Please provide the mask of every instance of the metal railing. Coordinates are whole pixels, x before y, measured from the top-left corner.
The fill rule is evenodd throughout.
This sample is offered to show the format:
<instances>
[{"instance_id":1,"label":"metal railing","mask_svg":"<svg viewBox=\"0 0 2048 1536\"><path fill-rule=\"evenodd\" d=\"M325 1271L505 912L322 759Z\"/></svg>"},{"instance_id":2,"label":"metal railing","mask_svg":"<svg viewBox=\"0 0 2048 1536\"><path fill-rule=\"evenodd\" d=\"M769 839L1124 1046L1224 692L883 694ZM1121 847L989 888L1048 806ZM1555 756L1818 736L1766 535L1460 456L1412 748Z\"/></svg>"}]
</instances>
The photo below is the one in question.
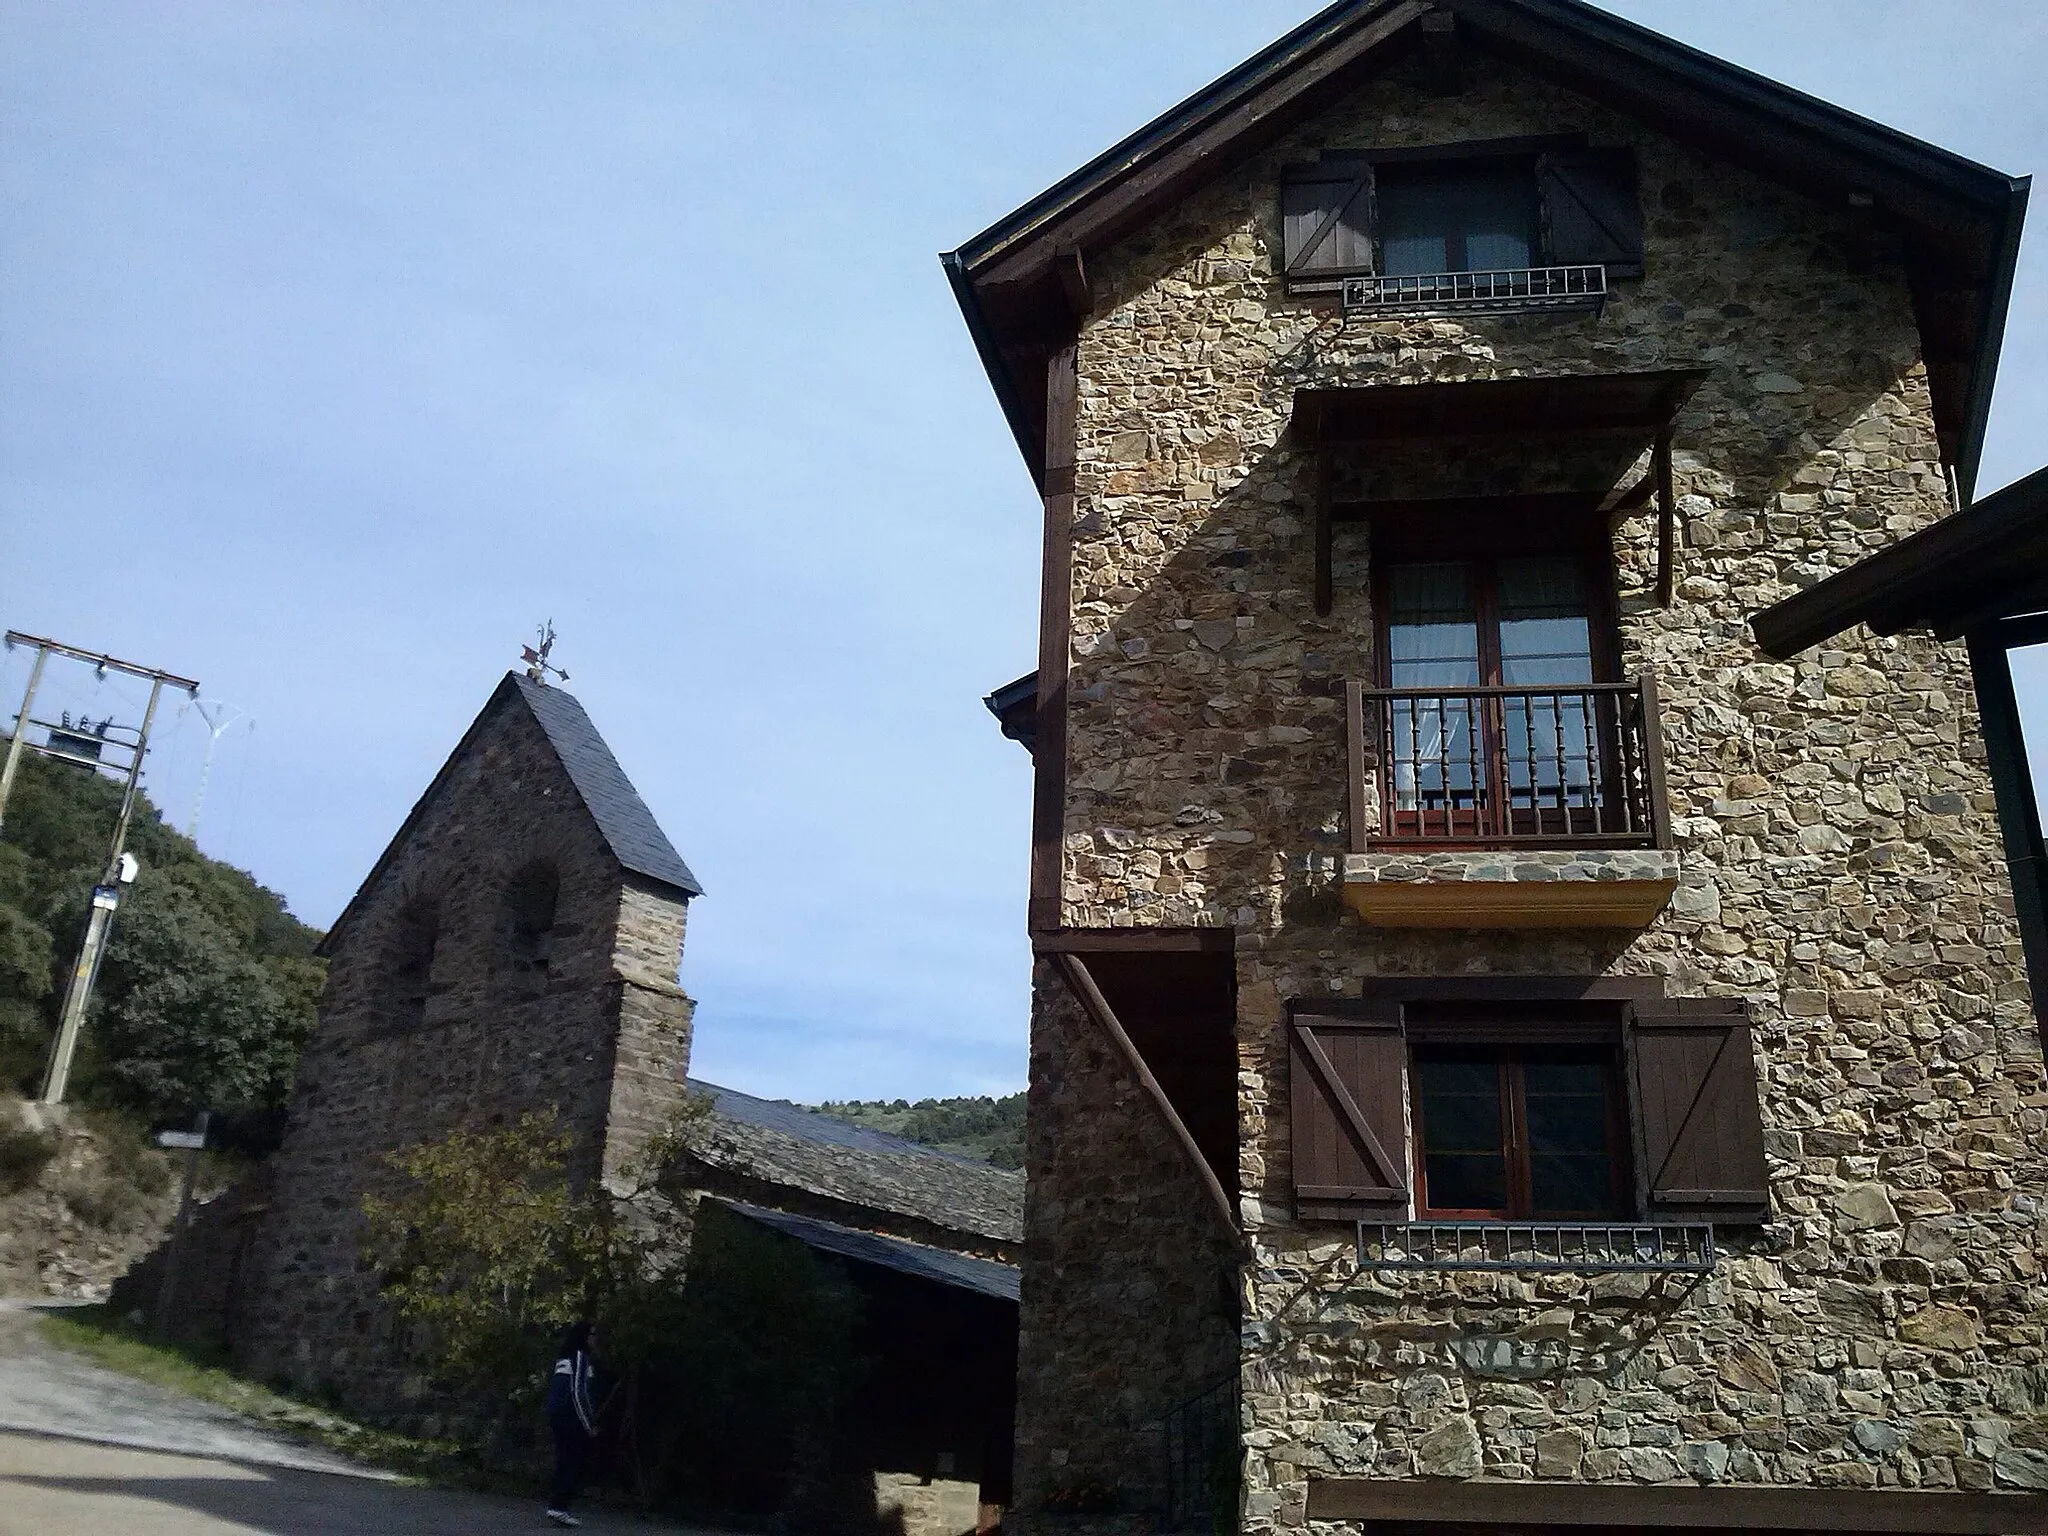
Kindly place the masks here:
<instances>
[{"instance_id":1,"label":"metal railing","mask_svg":"<svg viewBox=\"0 0 2048 1536\"><path fill-rule=\"evenodd\" d=\"M1581 265L1475 272L1459 272L1397 276L1358 276L1342 280L1341 303L1345 313L1424 309L1472 310L1479 309L1601 309L1608 292L1605 265Z\"/></svg>"},{"instance_id":2,"label":"metal railing","mask_svg":"<svg viewBox=\"0 0 2048 1536\"><path fill-rule=\"evenodd\" d=\"M1378 689L1347 683L1351 851L1419 845L1492 846L1669 847L1670 835L1655 681L1647 672L1633 682L1532 688Z\"/></svg>"},{"instance_id":3,"label":"metal railing","mask_svg":"<svg viewBox=\"0 0 2048 1536\"><path fill-rule=\"evenodd\" d=\"M1167 1520L1166 1531L1207 1532L1220 1526L1234 1530L1241 1449L1239 1379L1234 1371L1229 1377L1169 1410L1164 1419L1166 1466Z\"/></svg>"},{"instance_id":4,"label":"metal railing","mask_svg":"<svg viewBox=\"0 0 2048 1536\"><path fill-rule=\"evenodd\" d=\"M1718 1257L1711 1223L1594 1224L1465 1222L1389 1224L1357 1223L1357 1263L1360 1271L1510 1271L1536 1273L1712 1273Z\"/></svg>"}]
</instances>

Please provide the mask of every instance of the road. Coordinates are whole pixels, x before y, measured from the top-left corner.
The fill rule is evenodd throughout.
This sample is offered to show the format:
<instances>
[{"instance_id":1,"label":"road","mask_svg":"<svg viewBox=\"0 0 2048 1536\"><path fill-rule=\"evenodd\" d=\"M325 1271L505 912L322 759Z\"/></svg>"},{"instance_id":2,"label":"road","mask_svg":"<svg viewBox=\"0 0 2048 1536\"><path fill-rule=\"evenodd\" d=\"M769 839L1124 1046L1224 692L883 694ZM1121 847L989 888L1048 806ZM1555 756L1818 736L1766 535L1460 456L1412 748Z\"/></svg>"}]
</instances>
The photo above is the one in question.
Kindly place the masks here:
<instances>
[{"instance_id":1,"label":"road","mask_svg":"<svg viewBox=\"0 0 2048 1536\"><path fill-rule=\"evenodd\" d=\"M505 1536L523 1530L550 1530L537 1502L414 1487L263 1430L219 1408L122 1376L46 1344L36 1330L33 1311L20 1303L0 1302L0 1536L299 1536ZM646 1523L609 1511L583 1510L588 1530L675 1536L720 1536L716 1533Z\"/></svg>"}]
</instances>

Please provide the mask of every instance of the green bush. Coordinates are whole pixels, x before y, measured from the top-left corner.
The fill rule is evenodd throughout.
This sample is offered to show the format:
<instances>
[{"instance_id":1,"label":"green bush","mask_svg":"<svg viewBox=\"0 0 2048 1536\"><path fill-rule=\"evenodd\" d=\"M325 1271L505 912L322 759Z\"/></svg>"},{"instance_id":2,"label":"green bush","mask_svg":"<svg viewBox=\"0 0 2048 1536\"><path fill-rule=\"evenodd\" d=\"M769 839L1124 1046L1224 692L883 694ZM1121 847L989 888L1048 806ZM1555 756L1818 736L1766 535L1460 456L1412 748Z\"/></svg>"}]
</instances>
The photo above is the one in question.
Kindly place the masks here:
<instances>
[{"instance_id":1,"label":"green bush","mask_svg":"<svg viewBox=\"0 0 2048 1536\"><path fill-rule=\"evenodd\" d=\"M24 1126L16 1125L0 1128L0 1193L15 1193L34 1185L56 1155L59 1148L59 1137L49 1132L32 1130Z\"/></svg>"}]
</instances>

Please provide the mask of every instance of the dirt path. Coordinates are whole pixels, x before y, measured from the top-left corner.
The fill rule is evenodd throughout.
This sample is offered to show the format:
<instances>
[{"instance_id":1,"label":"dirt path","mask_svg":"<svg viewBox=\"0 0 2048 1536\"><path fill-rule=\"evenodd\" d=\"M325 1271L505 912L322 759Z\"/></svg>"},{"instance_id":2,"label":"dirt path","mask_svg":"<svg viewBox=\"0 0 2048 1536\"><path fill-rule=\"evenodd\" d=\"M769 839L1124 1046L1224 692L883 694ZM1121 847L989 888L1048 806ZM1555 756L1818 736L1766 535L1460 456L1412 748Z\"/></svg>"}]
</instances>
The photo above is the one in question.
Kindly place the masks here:
<instances>
[{"instance_id":1,"label":"dirt path","mask_svg":"<svg viewBox=\"0 0 2048 1536\"><path fill-rule=\"evenodd\" d=\"M0 1536L269 1536L504 1536L524 1530L550 1530L536 1502L411 1487L329 1452L274 1435L222 1409L121 1375L42 1341L33 1305L0 1301ZM588 1530L714 1536L720 1533L648 1524L614 1512L584 1510Z\"/></svg>"},{"instance_id":2,"label":"dirt path","mask_svg":"<svg viewBox=\"0 0 2048 1536\"><path fill-rule=\"evenodd\" d=\"M0 1536L323 1536L511 1536L519 1531L554 1531L535 1502L436 1490L281 1467L132 1450L63 1439L0 1432ZM718 1536L714 1533L647 1524L607 1511L582 1510L587 1529L596 1532L668 1533L672 1536Z\"/></svg>"},{"instance_id":3,"label":"dirt path","mask_svg":"<svg viewBox=\"0 0 2048 1536\"><path fill-rule=\"evenodd\" d=\"M333 1453L269 1432L225 1410L114 1372L78 1355L52 1347L40 1336L37 1304L0 1300L0 1430L64 1436L110 1445L224 1458L257 1465L362 1476L378 1476Z\"/></svg>"}]
</instances>

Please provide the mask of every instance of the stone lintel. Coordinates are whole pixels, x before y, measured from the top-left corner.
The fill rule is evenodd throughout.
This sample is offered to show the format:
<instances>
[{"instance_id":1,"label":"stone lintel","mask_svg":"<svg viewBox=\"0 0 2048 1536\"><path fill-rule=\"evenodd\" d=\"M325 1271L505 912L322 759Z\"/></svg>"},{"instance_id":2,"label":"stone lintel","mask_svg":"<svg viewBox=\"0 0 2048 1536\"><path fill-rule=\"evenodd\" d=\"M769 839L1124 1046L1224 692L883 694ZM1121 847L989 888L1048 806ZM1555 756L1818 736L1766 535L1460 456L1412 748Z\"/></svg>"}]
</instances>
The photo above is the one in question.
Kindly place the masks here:
<instances>
[{"instance_id":1,"label":"stone lintel","mask_svg":"<svg viewBox=\"0 0 2048 1536\"><path fill-rule=\"evenodd\" d=\"M1372 852L1345 856L1343 889L1346 902L1367 924L1383 927L1430 928L1643 928L1664 909L1678 883L1678 856L1675 851L1652 849L1591 849L1477 850Z\"/></svg>"}]
</instances>

